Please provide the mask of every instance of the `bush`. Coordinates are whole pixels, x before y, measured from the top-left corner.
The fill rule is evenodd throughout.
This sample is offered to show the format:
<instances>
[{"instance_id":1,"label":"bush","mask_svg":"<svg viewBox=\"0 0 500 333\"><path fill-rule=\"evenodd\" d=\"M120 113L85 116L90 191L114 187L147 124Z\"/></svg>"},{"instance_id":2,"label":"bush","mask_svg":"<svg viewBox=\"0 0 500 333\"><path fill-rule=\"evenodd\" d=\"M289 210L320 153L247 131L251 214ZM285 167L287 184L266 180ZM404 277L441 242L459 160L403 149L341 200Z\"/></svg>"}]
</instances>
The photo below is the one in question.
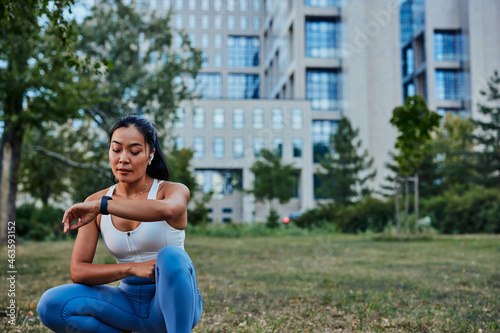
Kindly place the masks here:
<instances>
[{"instance_id":1,"label":"bush","mask_svg":"<svg viewBox=\"0 0 500 333\"><path fill-rule=\"evenodd\" d=\"M394 219L394 205L392 201L385 201L372 197L368 197L357 203L341 208L336 212L334 222L341 232L351 233L364 232L368 230L375 232L382 232L388 223Z\"/></svg>"},{"instance_id":2,"label":"bush","mask_svg":"<svg viewBox=\"0 0 500 333\"><path fill-rule=\"evenodd\" d=\"M487 189L477 186L462 194L447 192L440 196L431 198L422 202L422 211L423 215L429 215L432 220L432 226L442 233L453 234L476 233L500 233L500 190L496 189Z\"/></svg>"},{"instance_id":3,"label":"bush","mask_svg":"<svg viewBox=\"0 0 500 333\"><path fill-rule=\"evenodd\" d=\"M18 236L25 239L34 240L63 239L67 236L63 233L63 229L61 221L64 214L64 210L48 205L38 208L32 203L24 203L16 209L16 231Z\"/></svg>"}]
</instances>

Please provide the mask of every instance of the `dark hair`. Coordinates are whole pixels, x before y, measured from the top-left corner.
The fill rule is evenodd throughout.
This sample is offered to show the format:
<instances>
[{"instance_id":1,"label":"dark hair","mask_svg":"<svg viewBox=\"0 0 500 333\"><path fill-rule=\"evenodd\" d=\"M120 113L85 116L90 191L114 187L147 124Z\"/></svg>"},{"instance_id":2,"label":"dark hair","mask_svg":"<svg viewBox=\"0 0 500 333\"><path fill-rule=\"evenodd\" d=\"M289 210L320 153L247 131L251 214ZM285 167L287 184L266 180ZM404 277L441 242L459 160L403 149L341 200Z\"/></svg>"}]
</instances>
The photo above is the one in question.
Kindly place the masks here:
<instances>
[{"instance_id":1,"label":"dark hair","mask_svg":"<svg viewBox=\"0 0 500 333\"><path fill-rule=\"evenodd\" d=\"M130 115L122 118L115 123L109 134L110 141L115 130L122 127L128 128L133 125L144 137L146 143L149 144L150 150L149 154L155 151L153 160L150 165L147 166L146 173L151 177L158 179L165 180L169 180L169 174L168 167L159 142L155 127L151 122L140 116L134 115ZM112 180L114 180L114 176L112 173Z\"/></svg>"}]
</instances>

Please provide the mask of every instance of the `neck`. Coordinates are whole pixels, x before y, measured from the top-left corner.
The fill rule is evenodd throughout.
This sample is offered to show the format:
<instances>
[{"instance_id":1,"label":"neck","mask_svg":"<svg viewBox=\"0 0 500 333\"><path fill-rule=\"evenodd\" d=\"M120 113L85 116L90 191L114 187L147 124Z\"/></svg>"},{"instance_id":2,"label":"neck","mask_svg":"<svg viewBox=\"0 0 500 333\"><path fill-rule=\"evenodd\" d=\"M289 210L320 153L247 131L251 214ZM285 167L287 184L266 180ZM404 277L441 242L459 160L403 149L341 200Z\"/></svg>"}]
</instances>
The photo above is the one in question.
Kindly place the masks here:
<instances>
[{"instance_id":1,"label":"neck","mask_svg":"<svg viewBox=\"0 0 500 333\"><path fill-rule=\"evenodd\" d=\"M145 191L150 185L152 183L152 179L149 176L145 175L146 176L142 177L135 181L130 183L126 183L120 182L119 185L121 194L125 196L126 198L130 198L136 196L140 193Z\"/></svg>"}]
</instances>

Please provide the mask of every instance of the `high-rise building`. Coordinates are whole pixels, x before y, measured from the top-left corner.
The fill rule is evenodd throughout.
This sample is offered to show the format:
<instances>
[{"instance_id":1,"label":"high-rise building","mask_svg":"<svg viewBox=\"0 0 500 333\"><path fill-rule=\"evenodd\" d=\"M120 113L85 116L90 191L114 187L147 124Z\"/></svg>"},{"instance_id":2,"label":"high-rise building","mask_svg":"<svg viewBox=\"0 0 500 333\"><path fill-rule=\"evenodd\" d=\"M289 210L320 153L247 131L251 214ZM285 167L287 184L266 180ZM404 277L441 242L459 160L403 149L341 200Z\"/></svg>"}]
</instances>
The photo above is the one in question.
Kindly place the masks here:
<instances>
[{"instance_id":1,"label":"high-rise building","mask_svg":"<svg viewBox=\"0 0 500 333\"><path fill-rule=\"evenodd\" d=\"M494 71L500 69L500 36L491 32L500 30L500 23L498 19L500 12L500 2L495 0L442 0L438 1L406 0L401 5L401 50L403 97L415 94L424 96L430 108L443 115L449 112L466 116L478 117L477 105L481 100L480 90L484 89L487 81Z\"/></svg>"},{"instance_id":2,"label":"high-rise building","mask_svg":"<svg viewBox=\"0 0 500 333\"><path fill-rule=\"evenodd\" d=\"M388 174L385 165L394 146L396 132L389 122L393 108L403 103L405 97L414 94L424 95L431 108L443 112L474 112L474 93L500 63L500 42L498 34L486 33L491 25L495 27L492 31L499 31L500 1L494 0L259 0L128 0L130 5L160 13L173 10L172 27L186 32L194 45L202 50L204 62L198 77L200 99L183 103L177 111L174 127L175 146L194 148L193 166L202 190L215 192L209 206L211 219L219 221L264 221L269 207L254 201L253 197L238 190L250 188L254 178L250 168L262 148L275 149L285 163L293 163L296 169L297 186L292 201L277 208L282 215L315 206L315 173L318 167L317 156L324 153L341 117L347 116L359 131L363 146L375 160L374 167L378 172L372 187L379 186ZM180 37L175 37L174 46L181 44Z\"/></svg>"}]
</instances>

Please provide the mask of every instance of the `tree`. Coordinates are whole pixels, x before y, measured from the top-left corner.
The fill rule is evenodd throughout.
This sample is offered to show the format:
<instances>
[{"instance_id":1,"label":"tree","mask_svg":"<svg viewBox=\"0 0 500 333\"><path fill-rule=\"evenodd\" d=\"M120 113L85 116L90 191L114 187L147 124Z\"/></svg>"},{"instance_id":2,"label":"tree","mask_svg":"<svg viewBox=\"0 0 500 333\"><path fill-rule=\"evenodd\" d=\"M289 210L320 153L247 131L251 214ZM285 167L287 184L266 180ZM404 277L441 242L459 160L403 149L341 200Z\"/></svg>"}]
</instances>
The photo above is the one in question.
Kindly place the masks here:
<instances>
[{"instance_id":1,"label":"tree","mask_svg":"<svg viewBox=\"0 0 500 333\"><path fill-rule=\"evenodd\" d=\"M405 188L405 221L407 234L409 234L408 217L408 202L409 180L410 175L414 175L415 201L415 233L418 233L418 172L425 158L428 147L427 143L432 139L431 134L434 129L439 126L440 116L436 113L428 109L427 105L423 97L417 95L408 97L405 101L404 105L394 108L392 117L390 121L398 130L399 134L396 140L395 147L399 153L394 155L398 166L399 175L404 178Z\"/></svg>"},{"instance_id":2,"label":"tree","mask_svg":"<svg viewBox=\"0 0 500 333\"><path fill-rule=\"evenodd\" d=\"M70 51L76 38L72 31L72 23L64 19L63 12L73 4L72 0L40 1L22 1L0 0L0 59L2 63L0 70L0 123L3 123L3 129L0 154L2 164L0 180L0 240L6 240L6 226L8 221L14 221L19 168L24 135L29 128L40 127L44 121L62 122L77 115L78 107L83 104L82 83L74 81L75 73L67 66L70 59L75 65L74 56Z\"/></svg>"},{"instance_id":3,"label":"tree","mask_svg":"<svg viewBox=\"0 0 500 333\"><path fill-rule=\"evenodd\" d=\"M173 32L170 28L170 15L163 17L147 17L118 1L107 6L94 7L92 13L75 29L79 35L79 43L75 48L88 63L96 66L96 71L82 71L78 77L79 82L87 82L91 88L87 90L89 105L80 109L82 120L76 123L69 122L53 130L65 144L49 145L44 140L31 142L30 149L52 159L55 163L62 164L71 169L62 177L70 181L73 200L81 201L90 193L97 191L110 182L110 174L107 159L108 145L107 134L116 120L126 115L133 114L143 115L155 123L161 143L166 141L166 130L174 116L174 111L181 101L192 98L193 94L185 82L195 76L201 66L201 52L191 46L187 37L181 33L182 39L181 50L173 47ZM108 60L113 64L112 68L105 68L102 60ZM192 181L186 177L187 185L193 191Z\"/></svg>"},{"instance_id":4,"label":"tree","mask_svg":"<svg viewBox=\"0 0 500 333\"><path fill-rule=\"evenodd\" d=\"M423 164L419 174L420 179L426 179L426 183L422 182L423 195L431 196L439 194L447 190L464 191L469 189L477 180L479 176L477 171L478 165L476 161L475 143L473 134L476 128L476 126L470 118L462 119L459 115L455 116L448 114L439 129L436 131L434 139L428 143L429 147L428 156Z\"/></svg>"},{"instance_id":5,"label":"tree","mask_svg":"<svg viewBox=\"0 0 500 333\"><path fill-rule=\"evenodd\" d=\"M255 196L256 201L261 202L269 201L271 207L268 218L268 225L272 227L276 226L278 217L275 207L277 201L281 204L285 204L292 198L294 191L296 179L295 178L295 171L292 164L284 164L280 156L269 150L265 149L261 151L261 158L255 161L250 170L254 175L253 188L247 191Z\"/></svg>"},{"instance_id":6,"label":"tree","mask_svg":"<svg viewBox=\"0 0 500 333\"><path fill-rule=\"evenodd\" d=\"M478 170L481 177L480 182L487 187L496 187L500 186L500 77L497 70L488 81L486 90L481 90L480 93L486 99L482 103L478 103L478 110L484 117L481 119L475 119L474 123L480 128L476 137L480 150L477 155L478 159Z\"/></svg>"},{"instance_id":7,"label":"tree","mask_svg":"<svg viewBox=\"0 0 500 333\"><path fill-rule=\"evenodd\" d=\"M318 193L323 196L332 199L337 204L343 206L351 204L357 198L370 194L370 190L367 186L367 182L375 177L376 171L369 171L373 164L373 158L370 158L367 150L361 153L359 151L363 143L358 139L359 129L353 129L351 123L348 118L344 117L340 121L336 133L331 136L330 141L330 150L321 158L319 158L319 162L324 171L317 172L317 175L321 183Z\"/></svg>"}]
</instances>

